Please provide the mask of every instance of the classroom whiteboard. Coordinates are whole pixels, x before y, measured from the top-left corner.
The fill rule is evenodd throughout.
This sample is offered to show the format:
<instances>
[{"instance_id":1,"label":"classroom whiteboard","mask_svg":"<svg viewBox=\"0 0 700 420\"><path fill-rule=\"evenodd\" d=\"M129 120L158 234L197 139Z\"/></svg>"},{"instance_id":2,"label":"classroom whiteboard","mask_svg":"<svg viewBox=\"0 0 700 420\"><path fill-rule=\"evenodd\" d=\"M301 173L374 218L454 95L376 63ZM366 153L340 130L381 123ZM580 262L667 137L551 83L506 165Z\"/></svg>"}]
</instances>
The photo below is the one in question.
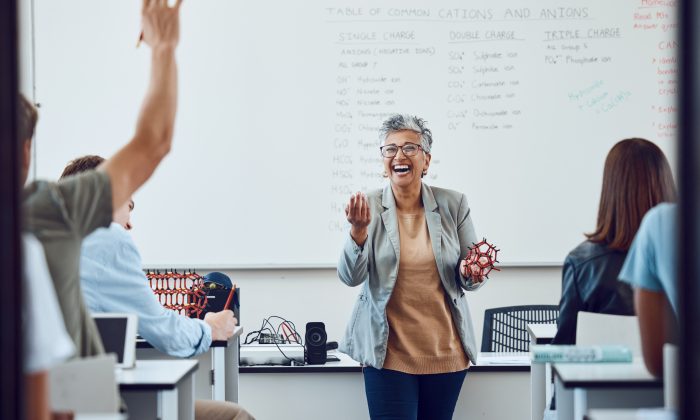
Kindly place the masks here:
<instances>
[{"instance_id":1,"label":"classroom whiteboard","mask_svg":"<svg viewBox=\"0 0 700 420\"><path fill-rule=\"evenodd\" d=\"M384 186L377 130L384 117L395 112L414 113L426 119L434 135L433 160L426 183L465 192L477 232L499 246L504 265L555 265L595 227L604 158L613 143L634 136L652 139L675 161L677 61L675 1L653 0L505 1L264 1L186 1L182 8L182 40L178 51L180 99L173 149L146 186L135 195L133 235L142 252L145 265L205 268L334 266L349 229L342 210L351 193ZM35 59L36 99L42 106L36 141L35 175L55 179L69 160L82 154L112 155L132 134L148 76L149 48L137 48L140 2L35 0Z\"/></svg>"}]
</instances>

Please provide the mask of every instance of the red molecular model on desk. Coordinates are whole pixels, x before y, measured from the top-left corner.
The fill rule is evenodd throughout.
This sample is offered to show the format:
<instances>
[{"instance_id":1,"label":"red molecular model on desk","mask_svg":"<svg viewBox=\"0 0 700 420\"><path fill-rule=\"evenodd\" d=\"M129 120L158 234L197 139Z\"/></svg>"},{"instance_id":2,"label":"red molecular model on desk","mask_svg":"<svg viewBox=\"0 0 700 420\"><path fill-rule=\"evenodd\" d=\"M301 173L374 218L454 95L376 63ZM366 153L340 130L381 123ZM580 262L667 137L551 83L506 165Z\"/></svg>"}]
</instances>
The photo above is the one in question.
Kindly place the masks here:
<instances>
[{"instance_id":1,"label":"red molecular model on desk","mask_svg":"<svg viewBox=\"0 0 700 420\"><path fill-rule=\"evenodd\" d=\"M177 312L182 315L193 317L200 318L207 303L207 295L204 284L203 278L193 270L187 270L179 274L177 270L166 270L162 273L158 270L148 270L146 276L149 282L151 288L158 298L159 302L166 308Z\"/></svg>"}]
</instances>

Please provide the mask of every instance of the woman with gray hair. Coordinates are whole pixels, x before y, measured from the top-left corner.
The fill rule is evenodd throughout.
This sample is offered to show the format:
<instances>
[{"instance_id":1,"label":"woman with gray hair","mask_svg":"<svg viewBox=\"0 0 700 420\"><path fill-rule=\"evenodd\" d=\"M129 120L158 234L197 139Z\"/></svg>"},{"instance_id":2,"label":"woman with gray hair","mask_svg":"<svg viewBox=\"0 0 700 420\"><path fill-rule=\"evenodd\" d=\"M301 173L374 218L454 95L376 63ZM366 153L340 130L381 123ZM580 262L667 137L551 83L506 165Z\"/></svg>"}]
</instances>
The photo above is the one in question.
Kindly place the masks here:
<instances>
[{"instance_id":1,"label":"woman with gray hair","mask_svg":"<svg viewBox=\"0 0 700 420\"><path fill-rule=\"evenodd\" d=\"M362 286L340 350L362 363L369 412L372 419L451 419L468 367L476 361L477 348L471 319L464 292L478 289L484 282L477 265L468 265L464 259L467 249L477 240L465 194L427 185L421 180L428 172L431 159L432 134L422 119L409 115L393 115L384 122L381 131L384 177L389 178L389 185L366 195L358 192L351 197L345 211L351 228L338 265L338 277L349 286Z\"/></svg>"}]
</instances>

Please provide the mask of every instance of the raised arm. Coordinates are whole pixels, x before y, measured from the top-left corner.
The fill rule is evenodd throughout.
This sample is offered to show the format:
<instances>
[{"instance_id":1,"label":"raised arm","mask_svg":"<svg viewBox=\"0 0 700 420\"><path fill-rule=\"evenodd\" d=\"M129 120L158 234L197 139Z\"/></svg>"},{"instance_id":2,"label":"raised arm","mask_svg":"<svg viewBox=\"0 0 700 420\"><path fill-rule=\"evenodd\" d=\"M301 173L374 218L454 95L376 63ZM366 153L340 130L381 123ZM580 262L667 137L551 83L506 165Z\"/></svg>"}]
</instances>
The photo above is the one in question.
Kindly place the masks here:
<instances>
[{"instance_id":1,"label":"raised arm","mask_svg":"<svg viewBox=\"0 0 700 420\"><path fill-rule=\"evenodd\" d=\"M149 86L138 117L135 133L131 141L127 144L112 157L102 164L99 169L107 172L110 178L112 189L112 200L113 208L118 208L128 200L136 190L148 180L158 165L170 150L177 105L177 71L175 59L175 50L179 40L179 12L182 1L178 0L174 7L169 7L166 0L143 0L142 19L143 41L151 47L151 72Z\"/></svg>"}]
</instances>

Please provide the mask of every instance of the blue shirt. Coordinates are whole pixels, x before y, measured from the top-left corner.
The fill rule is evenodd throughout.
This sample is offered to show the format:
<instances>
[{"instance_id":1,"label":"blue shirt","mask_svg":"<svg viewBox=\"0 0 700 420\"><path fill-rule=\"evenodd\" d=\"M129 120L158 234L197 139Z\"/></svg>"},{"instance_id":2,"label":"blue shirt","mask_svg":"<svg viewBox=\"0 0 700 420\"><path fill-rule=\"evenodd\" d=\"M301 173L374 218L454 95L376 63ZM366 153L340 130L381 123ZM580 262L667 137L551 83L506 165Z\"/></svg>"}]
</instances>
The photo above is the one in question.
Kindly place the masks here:
<instances>
[{"instance_id":1,"label":"blue shirt","mask_svg":"<svg viewBox=\"0 0 700 420\"><path fill-rule=\"evenodd\" d=\"M662 203L653 208L646 214L636 235L619 276L620 280L629 283L634 287L665 293L677 317L678 315L678 298L676 280L677 267L676 262L676 248L677 204Z\"/></svg>"},{"instance_id":2,"label":"blue shirt","mask_svg":"<svg viewBox=\"0 0 700 420\"><path fill-rule=\"evenodd\" d=\"M106 312L133 313L138 315L138 333L157 349L172 356L179 357L189 357L207 351L211 344L211 327L202 320L188 318L162 306L148 284L146 276L142 270L141 257L130 235L120 224L112 223L109 228L100 228L90 235L83 241L80 265L80 276L82 289L86 304L90 311L95 313Z\"/></svg>"}]
</instances>

